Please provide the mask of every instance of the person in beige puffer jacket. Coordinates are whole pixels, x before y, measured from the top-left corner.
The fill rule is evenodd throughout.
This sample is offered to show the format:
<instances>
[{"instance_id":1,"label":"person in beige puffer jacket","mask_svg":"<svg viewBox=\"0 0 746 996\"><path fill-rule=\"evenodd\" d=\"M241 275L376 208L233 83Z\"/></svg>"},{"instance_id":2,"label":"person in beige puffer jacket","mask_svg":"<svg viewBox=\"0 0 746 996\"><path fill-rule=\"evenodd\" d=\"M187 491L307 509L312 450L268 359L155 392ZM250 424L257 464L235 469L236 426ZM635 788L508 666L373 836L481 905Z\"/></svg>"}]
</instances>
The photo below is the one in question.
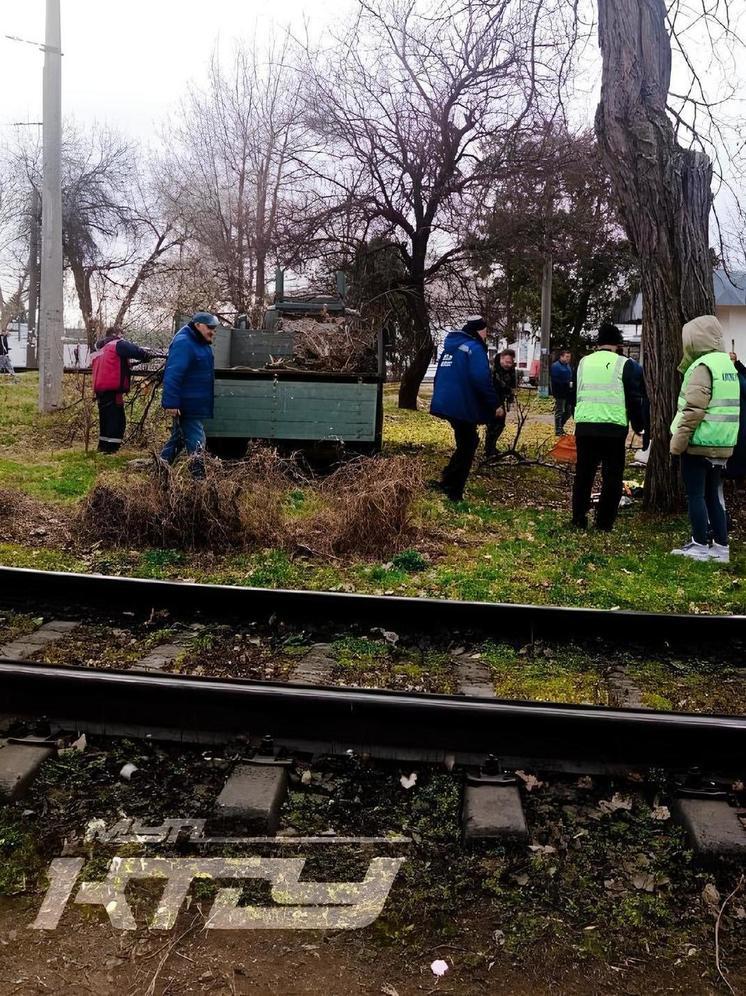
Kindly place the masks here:
<instances>
[{"instance_id":1,"label":"person in beige puffer jacket","mask_svg":"<svg viewBox=\"0 0 746 996\"><path fill-rule=\"evenodd\" d=\"M705 315L688 322L682 332L684 356L679 369L684 375L676 416L672 424L671 455L681 456L681 472L687 494L693 540L671 553L699 560L729 561L727 521L721 478L722 469L733 451L738 432L739 418L739 385L736 370L724 347L722 329L716 317ZM710 532L714 542L709 546Z\"/></svg>"}]
</instances>

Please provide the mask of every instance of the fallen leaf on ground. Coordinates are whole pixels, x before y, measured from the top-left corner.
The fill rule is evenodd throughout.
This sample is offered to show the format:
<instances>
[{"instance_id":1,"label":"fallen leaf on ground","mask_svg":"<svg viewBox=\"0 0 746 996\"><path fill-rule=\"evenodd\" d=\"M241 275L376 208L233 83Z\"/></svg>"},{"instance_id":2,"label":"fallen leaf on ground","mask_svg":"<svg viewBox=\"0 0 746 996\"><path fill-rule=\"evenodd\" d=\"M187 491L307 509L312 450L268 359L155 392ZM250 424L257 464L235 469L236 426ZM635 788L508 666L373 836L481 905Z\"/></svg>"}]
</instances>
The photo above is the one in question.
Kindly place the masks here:
<instances>
[{"instance_id":1,"label":"fallen leaf on ground","mask_svg":"<svg viewBox=\"0 0 746 996\"><path fill-rule=\"evenodd\" d=\"M532 774L527 773L521 770L516 770L515 775L524 782L526 791L530 792L534 789L540 788L544 786L544 782L540 781Z\"/></svg>"},{"instance_id":2,"label":"fallen leaf on ground","mask_svg":"<svg viewBox=\"0 0 746 996\"><path fill-rule=\"evenodd\" d=\"M654 806L651 812L651 817L653 820L664 821L670 819L670 810L664 805Z\"/></svg>"},{"instance_id":3,"label":"fallen leaf on ground","mask_svg":"<svg viewBox=\"0 0 746 996\"><path fill-rule=\"evenodd\" d=\"M721 899L720 893L714 883L707 883L704 888L701 895L704 904L710 911L716 914L719 910Z\"/></svg>"},{"instance_id":4,"label":"fallen leaf on ground","mask_svg":"<svg viewBox=\"0 0 746 996\"><path fill-rule=\"evenodd\" d=\"M599 803L599 809L604 813L613 813L620 810L625 811L631 811L633 803L631 799L623 796L619 793L614 793L611 800L601 800Z\"/></svg>"}]
</instances>

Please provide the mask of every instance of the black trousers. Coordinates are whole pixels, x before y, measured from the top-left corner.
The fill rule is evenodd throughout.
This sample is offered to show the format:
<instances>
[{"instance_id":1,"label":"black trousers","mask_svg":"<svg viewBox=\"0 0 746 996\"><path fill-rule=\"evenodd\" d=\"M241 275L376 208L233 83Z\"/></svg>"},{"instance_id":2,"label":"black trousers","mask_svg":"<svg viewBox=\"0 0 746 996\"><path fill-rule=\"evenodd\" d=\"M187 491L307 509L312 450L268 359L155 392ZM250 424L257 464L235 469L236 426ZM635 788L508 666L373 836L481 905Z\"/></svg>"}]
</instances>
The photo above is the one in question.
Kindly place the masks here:
<instances>
[{"instance_id":1,"label":"black trousers","mask_svg":"<svg viewBox=\"0 0 746 996\"><path fill-rule=\"evenodd\" d=\"M121 446L126 426L126 416L122 396L113 391L108 391L97 395L99 415L99 434L98 451L105 453L116 453Z\"/></svg>"},{"instance_id":2,"label":"black trousers","mask_svg":"<svg viewBox=\"0 0 746 996\"><path fill-rule=\"evenodd\" d=\"M446 492L452 500L461 500L466 482L479 444L479 438L476 424L458 420L449 420L455 436L456 448L448 464L442 472L441 481Z\"/></svg>"},{"instance_id":3,"label":"black trousers","mask_svg":"<svg viewBox=\"0 0 746 996\"><path fill-rule=\"evenodd\" d=\"M486 424L484 450L485 448L485 457L495 456L496 452L496 445L505 428L507 415L500 417L494 417L491 421Z\"/></svg>"},{"instance_id":4,"label":"black trousers","mask_svg":"<svg viewBox=\"0 0 746 996\"><path fill-rule=\"evenodd\" d=\"M596 515L596 527L610 531L616 518L623 489L623 480L625 464L625 444L627 440L623 437L591 436L576 436L577 461L572 500L572 518L575 525L586 526L588 512L591 506L591 492L599 465L601 466L602 488Z\"/></svg>"}]
</instances>

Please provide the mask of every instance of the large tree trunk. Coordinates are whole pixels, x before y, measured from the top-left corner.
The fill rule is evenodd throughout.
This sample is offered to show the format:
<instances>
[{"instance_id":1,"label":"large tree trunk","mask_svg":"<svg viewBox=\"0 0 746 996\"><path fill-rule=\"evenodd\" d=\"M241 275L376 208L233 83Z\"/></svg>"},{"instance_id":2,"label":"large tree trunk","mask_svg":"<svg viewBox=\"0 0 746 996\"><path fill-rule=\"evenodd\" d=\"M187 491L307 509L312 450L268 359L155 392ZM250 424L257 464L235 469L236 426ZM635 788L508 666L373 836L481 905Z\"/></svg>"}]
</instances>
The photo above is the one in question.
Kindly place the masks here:
<instances>
[{"instance_id":1,"label":"large tree trunk","mask_svg":"<svg viewBox=\"0 0 746 996\"><path fill-rule=\"evenodd\" d=\"M645 501L649 508L668 512L675 506L679 492L678 481L669 468L668 439L680 383L677 367L682 354L681 325L698 315L714 313L713 270L709 244L712 165L705 154L678 146L666 109L671 69L671 45L666 29L664 0L599 0L599 37L603 60L602 92L596 116L596 132L622 213L627 234L640 260L643 307L643 355L646 383L651 403L651 429L652 447L646 476Z\"/></svg>"},{"instance_id":2,"label":"large tree trunk","mask_svg":"<svg viewBox=\"0 0 746 996\"><path fill-rule=\"evenodd\" d=\"M429 323L429 316L424 294L424 287L413 288L407 300L413 318L414 336L414 350L409 363L403 373L400 383L398 399L399 408L417 410L418 392L434 353L434 344Z\"/></svg>"}]
</instances>

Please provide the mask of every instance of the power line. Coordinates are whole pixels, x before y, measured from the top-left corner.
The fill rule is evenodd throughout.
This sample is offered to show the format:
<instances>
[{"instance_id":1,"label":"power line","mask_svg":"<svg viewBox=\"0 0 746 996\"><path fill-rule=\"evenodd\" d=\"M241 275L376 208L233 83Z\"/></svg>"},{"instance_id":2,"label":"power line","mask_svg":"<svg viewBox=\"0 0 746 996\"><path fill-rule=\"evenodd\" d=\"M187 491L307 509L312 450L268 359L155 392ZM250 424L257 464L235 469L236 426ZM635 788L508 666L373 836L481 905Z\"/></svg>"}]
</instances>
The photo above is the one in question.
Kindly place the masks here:
<instances>
[{"instance_id":1,"label":"power line","mask_svg":"<svg viewBox=\"0 0 746 996\"><path fill-rule=\"evenodd\" d=\"M50 52L55 54L64 55L59 47L51 46L44 43L29 40L18 36L7 34L3 34L3 37L10 40L26 44L36 48L44 52Z\"/></svg>"}]
</instances>

